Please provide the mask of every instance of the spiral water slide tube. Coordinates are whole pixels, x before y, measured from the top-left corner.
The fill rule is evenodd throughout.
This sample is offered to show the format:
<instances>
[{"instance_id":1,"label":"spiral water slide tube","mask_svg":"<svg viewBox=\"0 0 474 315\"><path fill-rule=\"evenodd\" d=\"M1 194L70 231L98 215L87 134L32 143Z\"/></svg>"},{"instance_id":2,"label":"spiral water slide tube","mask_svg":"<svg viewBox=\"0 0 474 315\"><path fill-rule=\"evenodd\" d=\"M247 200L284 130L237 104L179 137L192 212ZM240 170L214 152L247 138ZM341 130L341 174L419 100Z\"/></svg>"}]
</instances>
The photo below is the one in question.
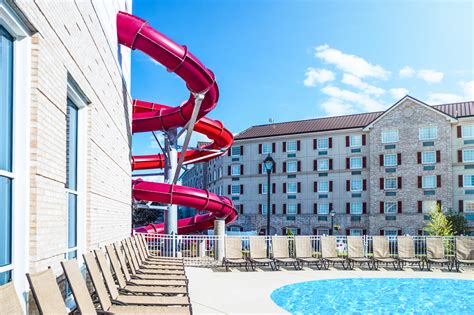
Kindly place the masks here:
<instances>
[{"instance_id":1,"label":"spiral water slide tube","mask_svg":"<svg viewBox=\"0 0 474 315\"><path fill-rule=\"evenodd\" d=\"M233 136L231 132L224 128L221 122L203 117L216 107L219 94L214 74L209 70L194 56L188 51L186 46L179 45L164 35L154 29L145 21L137 17L120 11L117 15L117 30L119 43L133 49L138 49L166 67L169 72L173 72L184 80L190 93L190 98L179 106L174 107L138 100L133 100L133 111L132 132L166 131L175 128L184 127L191 120L197 95L204 95L198 112L194 131L205 135L212 140L211 144L199 149L179 153L178 157L184 153L184 164L203 162L224 154L229 149L233 142ZM149 201L166 204L174 204L194 208L200 211L208 211L204 214L198 214L193 217L178 220L178 234L186 234L206 230L212 228L216 219L225 219L225 223L231 223L237 218L237 212L232 202L229 198L217 195L204 190L172 184L151 182L139 179L132 181L132 194L134 199L140 201ZM156 168L163 168L165 164L165 156L161 154L141 156L132 156L132 170L140 170ZM164 233L164 224L151 224L143 227L135 228L135 232Z\"/></svg>"}]
</instances>

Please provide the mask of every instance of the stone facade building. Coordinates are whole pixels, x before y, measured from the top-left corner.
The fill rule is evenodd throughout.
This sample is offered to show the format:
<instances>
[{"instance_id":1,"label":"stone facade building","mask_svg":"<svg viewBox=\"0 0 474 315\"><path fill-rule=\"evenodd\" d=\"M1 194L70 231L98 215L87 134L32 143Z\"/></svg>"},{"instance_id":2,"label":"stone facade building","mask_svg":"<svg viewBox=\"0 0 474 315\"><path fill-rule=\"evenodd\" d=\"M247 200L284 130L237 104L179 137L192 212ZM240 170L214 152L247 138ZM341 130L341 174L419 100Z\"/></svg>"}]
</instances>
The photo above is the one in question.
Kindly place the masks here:
<instances>
[{"instance_id":1,"label":"stone facade building","mask_svg":"<svg viewBox=\"0 0 474 315\"><path fill-rule=\"evenodd\" d=\"M379 112L255 126L251 127L237 135L233 146L227 155L208 163L209 179L208 190L225 195L232 199L241 212L237 221L227 228L233 230L264 232L266 221L266 175L261 163L269 154L277 162L271 178L271 233L283 234L290 230L295 234L328 234L331 227L331 219L339 234L380 234L393 235L402 234L420 235L427 219L427 212L439 203L445 211L463 212L474 232L474 102L430 106L411 97L407 96L385 111Z\"/></svg>"},{"instance_id":2,"label":"stone facade building","mask_svg":"<svg viewBox=\"0 0 474 315\"><path fill-rule=\"evenodd\" d=\"M0 0L0 92L0 264L0 285L13 280L20 296L25 296L28 289L25 273L43 270L50 266L60 274L60 261L76 257L80 260L84 252L129 235L131 227L131 168L130 164L131 142L131 101L129 96L130 76L130 51L119 46L117 42L115 16L119 10L131 12L131 1L22 1Z\"/></svg>"}]
</instances>

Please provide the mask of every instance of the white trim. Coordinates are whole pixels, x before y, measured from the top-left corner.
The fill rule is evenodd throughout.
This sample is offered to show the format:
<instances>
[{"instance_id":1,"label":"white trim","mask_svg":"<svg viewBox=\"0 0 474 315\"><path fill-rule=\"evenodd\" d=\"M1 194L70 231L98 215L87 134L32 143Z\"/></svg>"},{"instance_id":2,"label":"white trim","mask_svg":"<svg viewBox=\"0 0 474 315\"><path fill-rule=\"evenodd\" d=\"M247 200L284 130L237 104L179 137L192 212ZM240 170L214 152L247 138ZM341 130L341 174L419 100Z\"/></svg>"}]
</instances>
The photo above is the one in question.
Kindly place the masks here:
<instances>
[{"instance_id":1,"label":"white trim","mask_svg":"<svg viewBox=\"0 0 474 315\"><path fill-rule=\"evenodd\" d=\"M377 122L383 118L397 107L402 104L407 100L408 100L414 103L422 106L428 109L445 117L447 121L448 121L453 124L457 122L458 120L438 110L437 110L431 106L412 97L408 95L407 95L401 99L393 105L388 109L381 115L374 120L368 125L364 128L363 127L363 131L369 131Z\"/></svg>"},{"instance_id":2,"label":"white trim","mask_svg":"<svg viewBox=\"0 0 474 315\"><path fill-rule=\"evenodd\" d=\"M0 0L0 23L15 39L14 43L13 80L13 161L11 179L12 177L12 265L14 269L11 276L18 294L23 308L26 309L28 286L25 275L28 270L29 262L29 247L30 179L30 117L31 45L30 32L23 22L11 8L4 1Z\"/></svg>"},{"instance_id":3,"label":"white trim","mask_svg":"<svg viewBox=\"0 0 474 315\"><path fill-rule=\"evenodd\" d=\"M0 175L1 177L5 177L10 179L14 179L15 178L15 174L11 172L9 172L5 170L0 169Z\"/></svg>"},{"instance_id":4,"label":"white trim","mask_svg":"<svg viewBox=\"0 0 474 315\"><path fill-rule=\"evenodd\" d=\"M66 195L66 199L68 193L76 194L77 198L77 244L75 248L68 248L67 239L68 230L66 228L66 235L65 254L73 250L77 250L77 258L80 264L82 261L82 254L84 254L86 250L87 220L86 221L87 189L87 161L88 157L87 150L88 126L88 110L87 106L89 101L80 89L74 83L70 78L67 83L67 96L74 104L78 108L77 141L77 190L75 191L69 189L65 189Z\"/></svg>"}]
</instances>

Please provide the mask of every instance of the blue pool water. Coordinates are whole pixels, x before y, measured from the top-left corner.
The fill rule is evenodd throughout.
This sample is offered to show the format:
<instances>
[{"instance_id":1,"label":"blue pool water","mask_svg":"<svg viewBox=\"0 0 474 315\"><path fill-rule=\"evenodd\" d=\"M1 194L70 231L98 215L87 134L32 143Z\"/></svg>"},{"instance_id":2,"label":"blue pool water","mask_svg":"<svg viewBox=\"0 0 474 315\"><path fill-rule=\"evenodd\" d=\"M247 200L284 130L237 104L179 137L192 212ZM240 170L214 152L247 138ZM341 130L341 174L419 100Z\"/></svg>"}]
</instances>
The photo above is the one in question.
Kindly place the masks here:
<instances>
[{"instance_id":1,"label":"blue pool water","mask_svg":"<svg viewBox=\"0 0 474 315\"><path fill-rule=\"evenodd\" d=\"M284 286L273 291L271 295L272 300L279 306L293 314L438 314L474 314L474 281L464 280L407 278L351 278L345 279L322 280L298 283Z\"/></svg>"}]
</instances>

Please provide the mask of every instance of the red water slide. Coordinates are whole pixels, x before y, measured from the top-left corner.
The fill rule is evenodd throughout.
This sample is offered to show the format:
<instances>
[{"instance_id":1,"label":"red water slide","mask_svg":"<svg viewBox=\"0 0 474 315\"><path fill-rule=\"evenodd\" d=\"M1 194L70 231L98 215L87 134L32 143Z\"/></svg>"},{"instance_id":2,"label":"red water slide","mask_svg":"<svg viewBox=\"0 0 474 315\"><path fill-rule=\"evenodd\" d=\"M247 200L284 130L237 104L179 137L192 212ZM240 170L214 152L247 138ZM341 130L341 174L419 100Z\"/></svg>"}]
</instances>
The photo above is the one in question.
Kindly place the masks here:
<instances>
[{"instance_id":1,"label":"red water slide","mask_svg":"<svg viewBox=\"0 0 474 315\"><path fill-rule=\"evenodd\" d=\"M199 150L189 150L178 154L185 154L184 163L186 164L206 161L221 155L233 144L233 136L231 132L224 128L221 122L204 117L208 113L216 106L219 94L214 74L208 69L194 56L188 51L186 46L179 45L164 35L154 29L145 21L137 17L120 11L117 15L117 30L119 43L133 49L138 49L166 67L169 72L174 72L185 81L188 89L191 93L189 99L176 107L137 100L133 101L133 113L132 132L166 131L173 128L184 127L191 118L195 104L194 94L205 94L198 112L194 131L206 135L213 142ZM237 218L237 212L231 200L227 197L219 196L208 191L184 186L161 183L149 182L139 179L132 182L132 192L134 199L169 204L191 207L208 213L196 215L192 217L178 220L178 233L183 234L206 230L212 228L216 219L225 219L226 223L231 223ZM139 170L164 167L165 160L162 154L136 156L132 157L132 170ZM147 226L136 228L135 232L164 233L164 224L151 224Z\"/></svg>"}]
</instances>

